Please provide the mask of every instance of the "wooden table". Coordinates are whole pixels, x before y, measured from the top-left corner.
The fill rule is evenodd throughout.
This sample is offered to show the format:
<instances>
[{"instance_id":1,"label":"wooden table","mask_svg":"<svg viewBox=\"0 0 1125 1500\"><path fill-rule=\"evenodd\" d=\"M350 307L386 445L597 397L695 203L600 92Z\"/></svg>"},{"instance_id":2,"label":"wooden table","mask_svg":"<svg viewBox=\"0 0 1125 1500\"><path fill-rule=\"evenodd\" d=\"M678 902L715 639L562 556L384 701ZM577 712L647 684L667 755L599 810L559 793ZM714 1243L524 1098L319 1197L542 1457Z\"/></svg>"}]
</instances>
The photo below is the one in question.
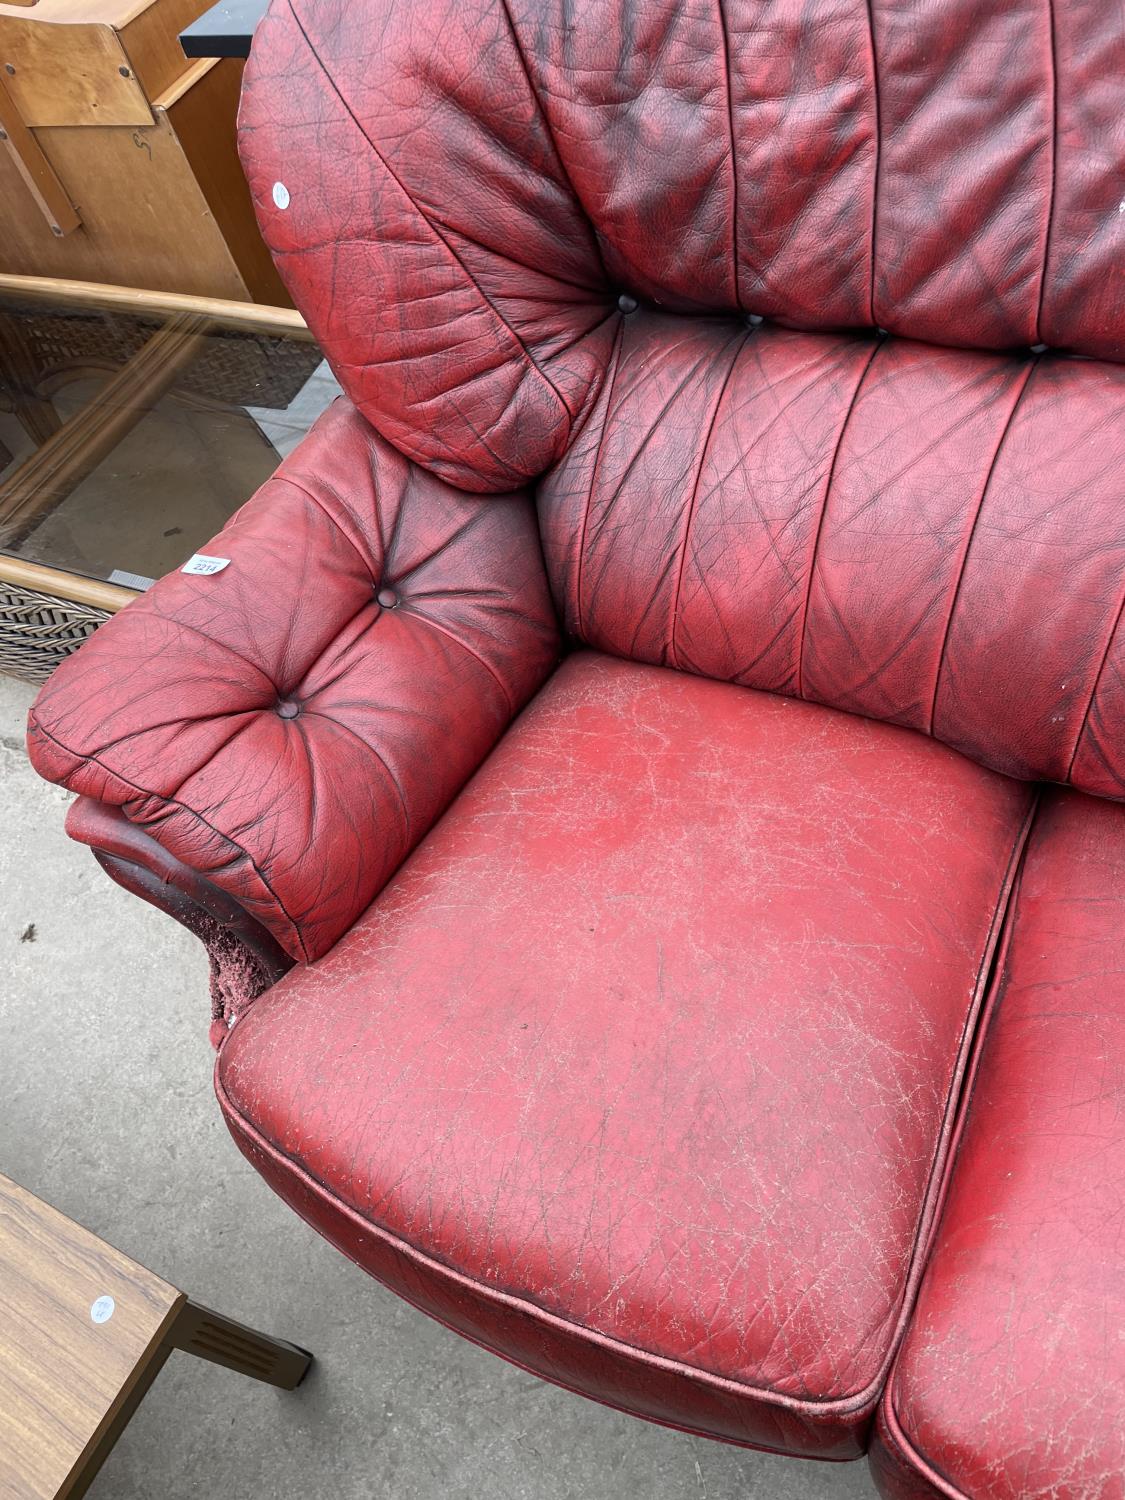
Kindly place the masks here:
<instances>
[{"instance_id":1,"label":"wooden table","mask_svg":"<svg viewBox=\"0 0 1125 1500\"><path fill-rule=\"evenodd\" d=\"M284 1389L294 1389L308 1369L313 1356L293 1345L268 1337L194 1303L183 1293L0 1174L0 1495L7 1500L38 1500L82 1496L172 1350L180 1349ZM153 1475L153 1490L159 1492L159 1476Z\"/></svg>"}]
</instances>

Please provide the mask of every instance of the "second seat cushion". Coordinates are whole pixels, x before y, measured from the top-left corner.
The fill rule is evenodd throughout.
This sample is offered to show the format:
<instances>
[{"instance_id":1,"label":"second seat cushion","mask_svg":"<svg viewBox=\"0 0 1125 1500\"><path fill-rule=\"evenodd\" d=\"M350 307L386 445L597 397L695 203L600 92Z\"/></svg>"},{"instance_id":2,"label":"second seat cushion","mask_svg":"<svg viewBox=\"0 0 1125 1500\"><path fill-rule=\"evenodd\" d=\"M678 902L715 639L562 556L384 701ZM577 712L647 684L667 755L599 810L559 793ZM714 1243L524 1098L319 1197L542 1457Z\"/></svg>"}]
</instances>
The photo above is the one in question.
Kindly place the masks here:
<instances>
[{"instance_id":1,"label":"second seat cushion","mask_svg":"<svg viewBox=\"0 0 1125 1500\"><path fill-rule=\"evenodd\" d=\"M1125 807L1057 790L1046 794L1035 821L1013 908L996 1002L941 1224L907 1334L884 1396L873 1464L882 1495L904 1500L1123 1500L1125 1487L1125 1235Z\"/></svg>"},{"instance_id":2,"label":"second seat cushion","mask_svg":"<svg viewBox=\"0 0 1125 1500\"><path fill-rule=\"evenodd\" d=\"M325 960L292 973L247 1012L219 1053L218 1092L236 1140L283 1196L372 1274L445 1323L542 1375L642 1416L745 1443L842 1459L858 1454L903 1322L936 1206L993 944L1027 822L1032 792L915 733L809 705L584 652L567 661L376 903Z\"/></svg>"}]
</instances>

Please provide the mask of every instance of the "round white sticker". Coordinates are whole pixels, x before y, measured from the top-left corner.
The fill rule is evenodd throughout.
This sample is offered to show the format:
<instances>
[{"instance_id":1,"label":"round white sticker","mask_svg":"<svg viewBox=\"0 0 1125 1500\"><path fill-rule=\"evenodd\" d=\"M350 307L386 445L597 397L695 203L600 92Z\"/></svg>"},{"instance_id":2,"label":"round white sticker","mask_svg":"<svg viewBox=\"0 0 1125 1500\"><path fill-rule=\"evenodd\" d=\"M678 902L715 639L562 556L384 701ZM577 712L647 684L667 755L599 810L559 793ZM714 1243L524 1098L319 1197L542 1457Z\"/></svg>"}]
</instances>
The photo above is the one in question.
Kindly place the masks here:
<instances>
[{"instance_id":1,"label":"round white sticker","mask_svg":"<svg viewBox=\"0 0 1125 1500\"><path fill-rule=\"evenodd\" d=\"M290 204L290 193L284 183L278 181L274 183L272 190L272 198L277 208L284 210L288 208Z\"/></svg>"},{"instance_id":2,"label":"round white sticker","mask_svg":"<svg viewBox=\"0 0 1125 1500\"><path fill-rule=\"evenodd\" d=\"M96 1324L103 1324L111 1318L115 1310L115 1302L112 1296L104 1295L97 1298L91 1305L90 1314L92 1321Z\"/></svg>"}]
</instances>

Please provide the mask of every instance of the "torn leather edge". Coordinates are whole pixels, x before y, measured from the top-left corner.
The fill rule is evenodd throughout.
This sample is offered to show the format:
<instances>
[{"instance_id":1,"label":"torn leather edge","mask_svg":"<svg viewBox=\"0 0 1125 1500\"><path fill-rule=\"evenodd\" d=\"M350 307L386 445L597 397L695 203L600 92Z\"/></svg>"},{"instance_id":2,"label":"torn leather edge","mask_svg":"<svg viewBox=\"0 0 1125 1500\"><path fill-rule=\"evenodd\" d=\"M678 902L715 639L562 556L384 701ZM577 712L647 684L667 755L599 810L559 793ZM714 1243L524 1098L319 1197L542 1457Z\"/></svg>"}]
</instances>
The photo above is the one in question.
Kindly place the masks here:
<instances>
[{"instance_id":1,"label":"torn leather edge","mask_svg":"<svg viewBox=\"0 0 1125 1500\"><path fill-rule=\"evenodd\" d=\"M156 840L130 821L122 809L80 795L68 811L66 825L69 836L90 846L101 868L119 885L175 919L205 945L210 963L210 986L212 1006L211 1042L216 1048L250 1003L290 970L294 962L271 935L235 899L166 851Z\"/></svg>"}]
</instances>

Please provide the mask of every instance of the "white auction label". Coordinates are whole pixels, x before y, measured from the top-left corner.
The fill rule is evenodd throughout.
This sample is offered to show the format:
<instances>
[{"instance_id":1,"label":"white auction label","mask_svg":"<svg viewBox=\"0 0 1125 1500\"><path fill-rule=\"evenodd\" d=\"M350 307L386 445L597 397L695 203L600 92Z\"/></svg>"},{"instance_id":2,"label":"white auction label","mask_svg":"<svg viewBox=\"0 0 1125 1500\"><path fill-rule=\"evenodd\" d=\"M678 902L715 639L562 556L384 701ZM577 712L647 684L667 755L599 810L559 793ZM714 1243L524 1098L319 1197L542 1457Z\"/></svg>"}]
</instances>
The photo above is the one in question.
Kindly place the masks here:
<instances>
[{"instance_id":1,"label":"white auction label","mask_svg":"<svg viewBox=\"0 0 1125 1500\"><path fill-rule=\"evenodd\" d=\"M104 1295L97 1298L90 1307L90 1314L92 1321L96 1324L103 1324L111 1318L115 1310L115 1302L112 1296Z\"/></svg>"},{"instance_id":2,"label":"white auction label","mask_svg":"<svg viewBox=\"0 0 1125 1500\"><path fill-rule=\"evenodd\" d=\"M203 575L211 575L220 572L229 565L230 559L199 554L194 554L181 569L184 574Z\"/></svg>"}]
</instances>

